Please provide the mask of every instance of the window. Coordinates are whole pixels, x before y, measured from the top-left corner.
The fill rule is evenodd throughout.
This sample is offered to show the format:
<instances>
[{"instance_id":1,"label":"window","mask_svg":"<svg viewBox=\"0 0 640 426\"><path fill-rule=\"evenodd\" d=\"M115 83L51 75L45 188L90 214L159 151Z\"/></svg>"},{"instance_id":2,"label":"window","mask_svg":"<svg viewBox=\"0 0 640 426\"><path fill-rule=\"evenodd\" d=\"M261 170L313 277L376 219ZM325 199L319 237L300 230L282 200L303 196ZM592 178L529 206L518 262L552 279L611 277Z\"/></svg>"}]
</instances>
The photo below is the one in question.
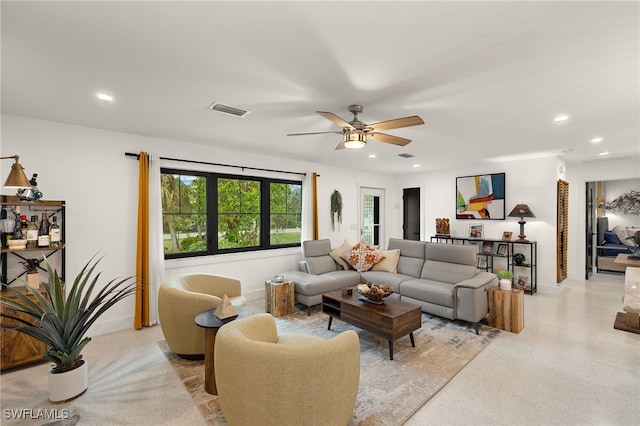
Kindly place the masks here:
<instances>
[{"instance_id":1,"label":"window","mask_svg":"<svg viewBox=\"0 0 640 426\"><path fill-rule=\"evenodd\" d=\"M301 240L301 182L263 178L162 169L161 176L164 244L166 258L174 258L243 251L272 249L299 245Z\"/></svg>"}]
</instances>

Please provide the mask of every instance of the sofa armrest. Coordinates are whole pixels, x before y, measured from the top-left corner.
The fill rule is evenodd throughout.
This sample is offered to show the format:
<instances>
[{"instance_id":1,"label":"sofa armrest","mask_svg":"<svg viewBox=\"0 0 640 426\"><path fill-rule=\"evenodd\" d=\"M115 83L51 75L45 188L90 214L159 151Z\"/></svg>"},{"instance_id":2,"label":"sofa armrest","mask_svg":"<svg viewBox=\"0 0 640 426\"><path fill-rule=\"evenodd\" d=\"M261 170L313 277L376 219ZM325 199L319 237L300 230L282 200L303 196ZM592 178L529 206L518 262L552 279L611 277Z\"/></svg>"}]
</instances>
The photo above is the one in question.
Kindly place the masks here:
<instances>
[{"instance_id":1,"label":"sofa armrest","mask_svg":"<svg viewBox=\"0 0 640 426\"><path fill-rule=\"evenodd\" d=\"M466 288L472 288L476 289L481 288L492 282L492 281L496 279L496 275L489 272L483 271L471 278L460 282L455 285L458 289L459 287Z\"/></svg>"}]
</instances>

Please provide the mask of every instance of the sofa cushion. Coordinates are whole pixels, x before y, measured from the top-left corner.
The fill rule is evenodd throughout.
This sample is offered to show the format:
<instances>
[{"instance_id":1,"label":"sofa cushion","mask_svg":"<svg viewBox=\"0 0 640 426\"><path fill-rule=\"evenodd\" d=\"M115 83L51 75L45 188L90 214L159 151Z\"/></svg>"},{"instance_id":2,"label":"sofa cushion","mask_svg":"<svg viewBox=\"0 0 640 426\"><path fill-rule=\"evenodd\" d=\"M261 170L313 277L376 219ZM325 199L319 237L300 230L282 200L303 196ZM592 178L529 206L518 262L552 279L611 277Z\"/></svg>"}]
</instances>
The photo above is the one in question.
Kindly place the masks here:
<instances>
[{"instance_id":1,"label":"sofa cushion","mask_svg":"<svg viewBox=\"0 0 640 426\"><path fill-rule=\"evenodd\" d=\"M622 244L618 236L612 231L605 231L604 236L605 239L604 244L609 244L620 245Z\"/></svg>"},{"instance_id":2,"label":"sofa cushion","mask_svg":"<svg viewBox=\"0 0 640 426\"><path fill-rule=\"evenodd\" d=\"M338 266L331 256L327 255L323 256L319 256L311 257L306 258L308 267L310 273L320 275L328 272L332 272L338 270Z\"/></svg>"},{"instance_id":3,"label":"sofa cushion","mask_svg":"<svg viewBox=\"0 0 640 426\"><path fill-rule=\"evenodd\" d=\"M351 250L341 256L357 271L360 272L368 271L376 263L383 259L383 256L375 249L366 242L363 240L353 246Z\"/></svg>"},{"instance_id":4,"label":"sofa cushion","mask_svg":"<svg viewBox=\"0 0 640 426\"><path fill-rule=\"evenodd\" d=\"M401 256L408 257L418 258L423 259L425 258L425 242L392 238L390 238L387 250L397 249L401 249Z\"/></svg>"},{"instance_id":5,"label":"sofa cushion","mask_svg":"<svg viewBox=\"0 0 640 426\"><path fill-rule=\"evenodd\" d=\"M394 286L394 292L398 292L399 285L401 282L417 278L409 275L380 271L369 270L365 272L361 273L362 281L380 284L386 284Z\"/></svg>"},{"instance_id":6,"label":"sofa cushion","mask_svg":"<svg viewBox=\"0 0 640 426\"><path fill-rule=\"evenodd\" d=\"M358 273L354 271L336 271L321 275L310 274L297 271L283 273L285 280L289 280L294 282L296 295L313 296L358 284L360 281L360 277Z\"/></svg>"},{"instance_id":7,"label":"sofa cushion","mask_svg":"<svg viewBox=\"0 0 640 426\"><path fill-rule=\"evenodd\" d=\"M372 266L371 270L378 271L384 271L393 273L397 273L397 266L400 254L399 248L394 250L377 250L384 256L382 260Z\"/></svg>"},{"instance_id":8,"label":"sofa cushion","mask_svg":"<svg viewBox=\"0 0 640 426\"><path fill-rule=\"evenodd\" d=\"M449 307L454 307L454 285L432 280L422 279L413 279L402 282L399 287L401 296L405 296L419 300L427 301L433 304Z\"/></svg>"},{"instance_id":9,"label":"sofa cushion","mask_svg":"<svg viewBox=\"0 0 640 426\"><path fill-rule=\"evenodd\" d=\"M339 265L343 267L344 270L348 270L351 269L351 265L345 261L341 256L351 250L352 246L349 242L345 239L342 245L335 249L330 252L329 254Z\"/></svg>"}]
</instances>

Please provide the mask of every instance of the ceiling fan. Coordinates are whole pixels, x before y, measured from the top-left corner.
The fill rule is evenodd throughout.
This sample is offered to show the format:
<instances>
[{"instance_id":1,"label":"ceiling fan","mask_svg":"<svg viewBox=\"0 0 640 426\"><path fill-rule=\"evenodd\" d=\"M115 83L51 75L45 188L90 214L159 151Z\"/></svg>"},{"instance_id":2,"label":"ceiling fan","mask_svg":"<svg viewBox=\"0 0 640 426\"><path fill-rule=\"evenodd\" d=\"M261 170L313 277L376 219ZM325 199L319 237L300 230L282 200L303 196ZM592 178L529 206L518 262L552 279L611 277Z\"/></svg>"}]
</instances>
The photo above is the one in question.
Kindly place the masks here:
<instances>
[{"instance_id":1,"label":"ceiling fan","mask_svg":"<svg viewBox=\"0 0 640 426\"><path fill-rule=\"evenodd\" d=\"M360 105L349 105L349 110L354 116L352 121L347 122L333 113L321 111L316 111L316 113L342 127L342 131L317 132L305 133L296 133L288 134L288 136L292 136L322 134L342 134L343 138L335 149L349 148L354 149L363 148L366 144L367 140L371 139L386 143L402 146L409 144L411 140L382 133L379 131L425 124L419 116L412 116L384 121L371 124L366 124L358 120L358 114L363 112L363 107Z\"/></svg>"}]
</instances>

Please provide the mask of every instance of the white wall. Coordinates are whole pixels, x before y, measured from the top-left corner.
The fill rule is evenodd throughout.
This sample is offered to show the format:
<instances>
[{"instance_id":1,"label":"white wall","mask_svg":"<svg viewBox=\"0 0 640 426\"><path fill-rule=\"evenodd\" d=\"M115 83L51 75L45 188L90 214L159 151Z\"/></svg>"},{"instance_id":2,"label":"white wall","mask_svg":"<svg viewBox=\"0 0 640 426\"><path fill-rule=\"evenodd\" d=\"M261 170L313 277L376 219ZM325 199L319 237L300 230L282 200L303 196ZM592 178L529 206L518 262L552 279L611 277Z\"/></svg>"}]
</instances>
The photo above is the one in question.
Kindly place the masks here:
<instances>
[{"instance_id":1,"label":"white wall","mask_svg":"<svg viewBox=\"0 0 640 426\"><path fill-rule=\"evenodd\" d=\"M402 238L402 188L420 186L422 197L422 239L427 241L435 232L435 217L455 217L455 177L478 174L506 172L506 215L518 203L527 203L537 216L527 221L525 232L529 239L538 241L538 285L542 292L545 287L556 288L556 180L563 177L570 182L568 268L569 278L582 278L584 269L585 183L589 181L640 178L640 168L637 160L566 166L566 174L559 172L564 166L557 158L547 158L475 165L435 172L413 174L400 177L335 168L311 163L168 140L163 140L2 114L2 155L19 154L27 174L39 173L39 187L46 199L66 200L67 207L65 240L67 244L67 277L74 277L92 254L100 252L106 255L102 264L105 278L135 275L138 162L123 153L146 151L164 156L250 166L320 174L318 179L320 238L330 238L334 247L345 239L355 243L359 238L359 186L385 189L386 228L383 242L392 237ZM167 262L166 274L170 276L185 271L209 271L238 277L243 282L243 291L250 299L262 295L264 281L282 271L296 268L301 252L298 248L257 253L233 254ZM129 299L106 314L93 331L93 335L130 327L133 321L133 299ZM335 188L343 194L343 225L332 232L329 215L329 198ZM486 237L499 239L504 231L518 232L517 217L501 221L476 221L484 224ZM452 232L458 236L467 236L470 221L452 219ZM1 175L8 174L9 160L4 160ZM15 195L3 188L2 194Z\"/></svg>"},{"instance_id":2,"label":"white wall","mask_svg":"<svg viewBox=\"0 0 640 426\"><path fill-rule=\"evenodd\" d=\"M519 232L518 218L507 218L503 220L455 220L456 194L456 177L483 174L505 172L505 217L519 203L527 204L535 214L535 218L526 219L525 233L530 241L538 241L538 287L547 286L556 287L555 278L556 193L558 160L554 158L536 159L498 163L489 163L406 176L398 178L398 192L401 198L403 188L414 187L421 187L422 215L424 219L422 239L428 241L430 236L435 235L435 218L450 218L452 236L469 237L469 224L484 224L484 236L489 239L501 239L503 231L512 231L515 239Z\"/></svg>"},{"instance_id":3,"label":"white wall","mask_svg":"<svg viewBox=\"0 0 640 426\"><path fill-rule=\"evenodd\" d=\"M19 154L27 175L38 173L38 185L45 199L66 201L66 233L63 237L67 245L67 279L75 277L89 257L98 252L106 255L101 265L106 279L135 275L138 164L135 158L125 156L125 152L148 151L162 156L224 163L310 173L315 171L321 175L318 179L320 230L320 238L330 238L335 246L345 239L356 242L360 233L351 227L358 224L358 185L383 188L389 198L395 198L395 186L392 179L384 175L347 170L286 159L243 152L236 152L178 141L154 139L128 134L7 115L2 115L2 155ZM283 271L295 269L301 253L299 247L256 254L232 254L166 262L166 275L170 276L185 271L209 271L237 277L242 281L243 291L249 298L261 296L264 291L264 281ZM105 314L92 331L92 335L132 327L134 299L130 298ZM337 188L343 195L343 224L338 231L331 231L329 212L330 195ZM397 220L397 214L387 207L385 213L389 223ZM188 164L171 163L172 167L189 168ZM4 160L2 173L8 173L8 160ZM9 190L2 189L3 195L16 195ZM232 173L241 174L239 170L233 169Z\"/></svg>"}]
</instances>

